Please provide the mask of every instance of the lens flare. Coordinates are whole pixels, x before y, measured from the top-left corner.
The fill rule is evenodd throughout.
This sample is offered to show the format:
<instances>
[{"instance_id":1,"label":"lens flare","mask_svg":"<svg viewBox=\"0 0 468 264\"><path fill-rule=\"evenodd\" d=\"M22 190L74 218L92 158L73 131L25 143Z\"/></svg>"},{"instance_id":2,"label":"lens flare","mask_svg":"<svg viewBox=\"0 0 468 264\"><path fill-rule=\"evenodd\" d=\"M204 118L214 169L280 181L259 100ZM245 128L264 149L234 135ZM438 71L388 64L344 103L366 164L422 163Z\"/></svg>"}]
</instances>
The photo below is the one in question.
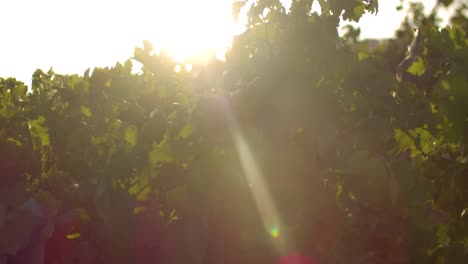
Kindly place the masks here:
<instances>
[{"instance_id":1,"label":"lens flare","mask_svg":"<svg viewBox=\"0 0 468 264\"><path fill-rule=\"evenodd\" d=\"M287 242L283 234L280 239L279 233L281 225L280 217L270 193L262 172L256 161L247 141L242 132L235 117L234 117L227 100L224 100L223 105L226 118L239 158L243 170L259 212L261 218L262 218L265 229L274 240L274 245L277 251L281 254L285 254Z\"/></svg>"},{"instance_id":2,"label":"lens flare","mask_svg":"<svg viewBox=\"0 0 468 264\"><path fill-rule=\"evenodd\" d=\"M278 238L280 234L279 232L279 228L277 227L272 227L270 230L270 235L274 238Z\"/></svg>"}]
</instances>

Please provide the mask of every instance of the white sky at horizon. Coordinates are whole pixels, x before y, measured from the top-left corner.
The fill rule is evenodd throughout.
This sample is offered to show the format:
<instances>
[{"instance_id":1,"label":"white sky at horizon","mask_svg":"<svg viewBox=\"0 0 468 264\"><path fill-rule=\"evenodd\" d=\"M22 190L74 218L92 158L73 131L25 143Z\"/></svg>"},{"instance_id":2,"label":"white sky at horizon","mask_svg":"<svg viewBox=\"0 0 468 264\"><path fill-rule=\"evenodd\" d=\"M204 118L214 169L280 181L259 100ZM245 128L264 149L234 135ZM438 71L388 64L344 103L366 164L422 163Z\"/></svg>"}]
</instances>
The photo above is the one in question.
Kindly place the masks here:
<instances>
[{"instance_id":1,"label":"white sky at horizon","mask_svg":"<svg viewBox=\"0 0 468 264\"><path fill-rule=\"evenodd\" d=\"M57 73L83 73L87 68L111 66L118 61L123 61L131 57L135 48L142 45L143 40L148 39L156 46L170 49L176 57L183 58L193 54L201 54L208 49L226 49L229 45L233 35L240 32L238 27L232 22L231 9L231 0L79 0L0 0L0 77L15 77L29 85L32 73L37 69L48 70L51 66ZM380 11L377 16L366 14L359 23L364 38L386 38L392 36L401 23L405 13L394 10L401 0L379 0ZM436 0L425 0L426 6L433 6Z\"/></svg>"}]
</instances>

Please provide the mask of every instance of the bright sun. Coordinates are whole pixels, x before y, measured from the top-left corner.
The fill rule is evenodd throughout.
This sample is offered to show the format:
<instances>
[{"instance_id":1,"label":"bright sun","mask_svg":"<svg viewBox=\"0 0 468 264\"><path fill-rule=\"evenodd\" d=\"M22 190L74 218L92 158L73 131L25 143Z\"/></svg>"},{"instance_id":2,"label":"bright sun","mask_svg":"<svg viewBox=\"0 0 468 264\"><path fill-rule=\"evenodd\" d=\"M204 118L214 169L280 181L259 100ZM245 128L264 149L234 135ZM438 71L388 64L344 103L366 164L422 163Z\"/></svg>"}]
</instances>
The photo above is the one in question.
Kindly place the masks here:
<instances>
[{"instance_id":1,"label":"bright sun","mask_svg":"<svg viewBox=\"0 0 468 264\"><path fill-rule=\"evenodd\" d=\"M157 50L167 50L177 61L190 63L206 61L207 55L216 52L220 58L230 46L234 35L242 32L242 28L234 23L232 16L232 0L67 0L23 0L19 1L0 1L0 10L4 11L0 16L0 25L9 25L2 28L2 34L9 37L0 41L0 76L13 76L30 83L31 73L38 68L47 70L53 67L56 72L63 73L84 72L87 68L112 66L117 61L125 61L144 40L149 40Z\"/></svg>"},{"instance_id":2,"label":"bright sun","mask_svg":"<svg viewBox=\"0 0 468 264\"><path fill-rule=\"evenodd\" d=\"M150 34L146 37L158 48L168 50L172 57L179 61L192 60L199 60L205 58L211 52L216 52L218 57L222 56L231 43L233 36L241 30L234 22L232 18L232 0L170 0L156 1L152 0L150 5L151 21L142 27L143 30Z\"/></svg>"}]
</instances>

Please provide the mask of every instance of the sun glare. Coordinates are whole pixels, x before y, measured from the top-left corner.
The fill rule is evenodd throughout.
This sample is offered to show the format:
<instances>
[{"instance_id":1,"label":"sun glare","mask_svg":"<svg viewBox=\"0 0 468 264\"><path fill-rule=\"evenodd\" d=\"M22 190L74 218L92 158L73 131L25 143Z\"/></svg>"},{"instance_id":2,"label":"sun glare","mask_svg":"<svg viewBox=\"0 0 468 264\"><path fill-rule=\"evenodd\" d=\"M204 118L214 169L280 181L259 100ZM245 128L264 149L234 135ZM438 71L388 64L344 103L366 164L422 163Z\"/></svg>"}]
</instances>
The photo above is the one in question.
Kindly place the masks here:
<instances>
[{"instance_id":1,"label":"sun glare","mask_svg":"<svg viewBox=\"0 0 468 264\"><path fill-rule=\"evenodd\" d=\"M223 58L226 50L230 47L233 36L242 32L247 18L245 14L241 15L239 25L235 24L232 17L232 0L67 0L19 0L15 1L0 1L0 8L3 12L0 16L0 25L9 25L1 28L5 37L0 43L0 76L13 76L30 84L31 73L36 69L49 69L53 67L56 72L72 74L82 72L89 68L113 66L116 61L123 61L129 58L137 46L141 46L144 40L149 40L156 49L166 51L181 64L205 62L208 55L215 53L217 58ZM397 12L394 8L398 1L382 1L378 17L367 13L360 21L363 38L391 37L403 18L404 12ZM436 0L426 0L428 8L434 6ZM292 0L281 0L287 10ZM316 8L319 1L314 1Z\"/></svg>"},{"instance_id":2,"label":"sun glare","mask_svg":"<svg viewBox=\"0 0 468 264\"><path fill-rule=\"evenodd\" d=\"M145 37L157 47L161 49L168 50L169 54L176 60L180 62L189 60L193 60L197 61L206 59L208 55L214 54L219 58L229 46L234 35L240 31L240 27L233 21L231 8L233 0L202 0L198 1L188 0L172 0L170 1L154 1L148 2L149 10L146 11L150 17L144 25Z\"/></svg>"}]
</instances>

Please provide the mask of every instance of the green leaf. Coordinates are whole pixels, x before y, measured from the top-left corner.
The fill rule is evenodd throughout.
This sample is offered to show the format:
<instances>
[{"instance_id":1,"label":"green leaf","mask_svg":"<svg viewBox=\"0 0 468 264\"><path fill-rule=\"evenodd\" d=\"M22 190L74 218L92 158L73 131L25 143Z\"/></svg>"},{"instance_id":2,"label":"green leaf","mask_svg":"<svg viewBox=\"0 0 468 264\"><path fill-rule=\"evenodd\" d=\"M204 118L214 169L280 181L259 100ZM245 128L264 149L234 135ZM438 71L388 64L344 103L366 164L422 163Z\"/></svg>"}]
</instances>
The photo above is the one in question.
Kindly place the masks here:
<instances>
[{"instance_id":1,"label":"green leaf","mask_svg":"<svg viewBox=\"0 0 468 264\"><path fill-rule=\"evenodd\" d=\"M359 20L365 12L366 10L366 5L363 4L358 6L353 9L354 17L351 19L357 22L359 21Z\"/></svg>"},{"instance_id":2,"label":"green leaf","mask_svg":"<svg viewBox=\"0 0 468 264\"><path fill-rule=\"evenodd\" d=\"M377 14L379 10L379 4L378 6L379 1L377 0L371 0L370 3L370 4L367 9L373 14Z\"/></svg>"},{"instance_id":3,"label":"green leaf","mask_svg":"<svg viewBox=\"0 0 468 264\"><path fill-rule=\"evenodd\" d=\"M176 210L173 209L170 214L169 219L169 223L171 223L178 220L179 218L176 213Z\"/></svg>"},{"instance_id":4,"label":"green leaf","mask_svg":"<svg viewBox=\"0 0 468 264\"><path fill-rule=\"evenodd\" d=\"M450 242L449 230L449 226L446 224L442 224L438 226L437 231L437 239L439 246L444 247L448 246Z\"/></svg>"},{"instance_id":5,"label":"green leaf","mask_svg":"<svg viewBox=\"0 0 468 264\"><path fill-rule=\"evenodd\" d=\"M370 57L370 54L369 53L360 51L358 54L358 57L359 61L362 61Z\"/></svg>"},{"instance_id":6,"label":"green leaf","mask_svg":"<svg viewBox=\"0 0 468 264\"><path fill-rule=\"evenodd\" d=\"M133 196L139 201L143 201L146 200L148 195L150 191L149 178L150 178L149 173L150 175L148 168L144 168L142 171L140 176L132 182L131 186L132 187L128 189L128 193Z\"/></svg>"},{"instance_id":7,"label":"green leaf","mask_svg":"<svg viewBox=\"0 0 468 264\"><path fill-rule=\"evenodd\" d=\"M71 240L75 239L80 238L81 234L80 236L80 233L74 233L70 234L67 234L66 237L67 239Z\"/></svg>"},{"instance_id":8,"label":"green leaf","mask_svg":"<svg viewBox=\"0 0 468 264\"><path fill-rule=\"evenodd\" d=\"M397 147L396 145L394 151L396 152L394 153L399 153L403 152L408 149L414 149L414 146L415 144L412 138L405 133L401 130L399 129L395 129L394 133L395 131L394 137L397 143Z\"/></svg>"},{"instance_id":9,"label":"green leaf","mask_svg":"<svg viewBox=\"0 0 468 264\"><path fill-rule=\"evenodd\" d=\"M81 106L81 112L85 117L89 117L88 118L92 116L92 112L91 112L90 108L89 108L85 106Z\"/></svg>"},{"instance_id":10,"label":"green leaf","mask_svg":"<svg viewBox=\"0 0 468 264\"><path fill-rule=\"evenodd\" d=\"M427 154L428 153L433 149L433 138L429 131L426 130L422 128L417 128L408 132L414 136L419 138L419 143L422 152Z\"/></svg>"},{"instance_id":11,"label":"green leaf","mask_svg":"<svg viewBox=\"0 0 468 264\"><path fill-rule=\"evenodd\" d=\"M107 137L105 136L99 137L91 136L91 142L93 145L97 145L102 143L106 141L107 139Z\"/></svg>"},{"instance_id":12,"label":"green leaf","mask_svg":"<svg viewBox=\"0 0 468 264\"><path fill-rule=\"evenodd\" d=\"M194 129L192 124L190 123L189 123L185 125L183 129L179 132L178 136L183 139L185 139L189 137L193 132Z\"/></svg>"},{"instance_id":13,"label":"green leaf","mask_svg":"<svg viewBox=\"0 0 468 264\"><path fill-rule=\"evenodd\" d=\"M137 136L138 130L135 126L131 126L126 129L124 137L126 141L130 144L131 147L133 147L136 145L137 141Z\"/></svg>"},{"instance_id":14,"label":"green leaf","mask_svg":"<svg viewBox=\"0 0 468 264\"><path fill-rule=\"evenodd\" d=\"M422 76L424 73L426 69L423 59L420 57L412 63L408 69L407 72L417 76Z\"/></svg>"},{"instance_id":15,"label":"green leaf","mask_svg":"<svg viewBox=\"0 0 468 264\"><path fill-rule=\"evenodd\" d=\"M12 137L8 137L10 138L7 138L7 142L11 142L15 144L17 147L21 147L23 144L17 139Z\"/></svg>"},{"instance_id":16,"label":"green leaf","mask_svg":"<svg viewBox=\"0 0 468 264\"><path fill-rule=\"evenodd\" d=\"M0 95L0 115L7 118L10 118L15 115L18 111L13 101L12 96L10 93L5 93L3 97Z\"/></svg>"},{"instance_id":17,"label":"green leaf","mask_svg":"<svg viewBox=\"0 0 468 264\"><path fill-rule=\"evenodd\" d=\"M149 154L149 158L150 164L154 166L158 163L163 162L169 162L173 160L171 147L168 141L168 138L166 134L162 141L158 144L154 143L152 147L152 149Z\"/></svg>"},{"instance_id":18,"label":"green leaf","mask_svg":"<svg viewBox=\"0 0 468 264\"><path fill-rule=\"evenodd\" d=\"M50 145L49 133L48 132L49 129L43 125L46 119L44 116L39 116L36 120L32 120L28 122L29 130L32 136L37 139L39 140L41 146L46 146Z\"/></svg>"},{"instance_id":19,"label":"green leaf","mask_svg":"<svg viewBox=\"0 0 468 264\"><path fill-rule=\"evenodd\" d=\"M21 98L25 96L27 92L27 86L20 82L17 82L16 85L12 91L14 97L17 98Z\"/></svg>"}]
</instances>

